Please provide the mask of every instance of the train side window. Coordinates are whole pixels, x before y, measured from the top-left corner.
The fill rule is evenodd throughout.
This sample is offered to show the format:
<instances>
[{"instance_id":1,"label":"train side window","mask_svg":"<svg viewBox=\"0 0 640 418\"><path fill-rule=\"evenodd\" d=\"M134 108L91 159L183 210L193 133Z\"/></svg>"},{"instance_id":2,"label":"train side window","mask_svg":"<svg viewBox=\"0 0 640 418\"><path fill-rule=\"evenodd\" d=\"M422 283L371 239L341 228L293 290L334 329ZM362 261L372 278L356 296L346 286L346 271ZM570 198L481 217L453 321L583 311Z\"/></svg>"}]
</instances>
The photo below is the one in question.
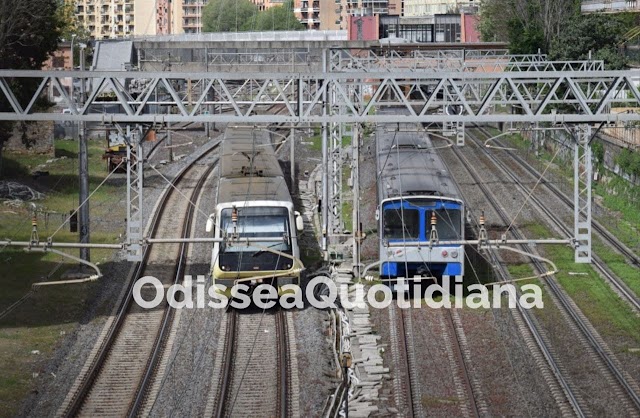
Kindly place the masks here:
<instances>
[{"instance_id":1,"label":"train side window","mask_svg":"<svg viewBox=\"0 0 640 418\"><path fill-rule=\"evenodd\" d=\"M410 209L384 209L383 224L384 238L389 239L418 239L420 232L420 213L418 210Z\"/></svg>"}]
</instances>

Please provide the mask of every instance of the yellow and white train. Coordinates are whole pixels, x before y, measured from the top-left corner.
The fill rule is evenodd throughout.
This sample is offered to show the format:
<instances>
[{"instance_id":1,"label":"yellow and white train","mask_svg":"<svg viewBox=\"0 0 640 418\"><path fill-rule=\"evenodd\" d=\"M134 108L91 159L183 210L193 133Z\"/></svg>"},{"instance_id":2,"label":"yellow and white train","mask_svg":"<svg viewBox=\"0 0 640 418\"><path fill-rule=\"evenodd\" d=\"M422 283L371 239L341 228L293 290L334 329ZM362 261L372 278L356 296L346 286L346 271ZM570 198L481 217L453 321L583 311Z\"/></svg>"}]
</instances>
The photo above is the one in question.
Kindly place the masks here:
<instances>
[{"instance_id":1,"label":"yellow and white train","mask_svg":"<svg viewBox=\"0 0 640 418\"><path fill-rule=\"evenodd\" d=\"M298 232L302 231L303 223L301 215L296 212L283 174L276 156L269 132L248 127L228 127L225 132L220 151L220 171L215 212L211 214L207 226L207 232L215 231L214 237L226 239L213 245L211 268L214 282L229 287L241 283L252 285L269 282L275 286L299 282L300 273L303 267L299 259Z\"/></svg>"}]
</instances>

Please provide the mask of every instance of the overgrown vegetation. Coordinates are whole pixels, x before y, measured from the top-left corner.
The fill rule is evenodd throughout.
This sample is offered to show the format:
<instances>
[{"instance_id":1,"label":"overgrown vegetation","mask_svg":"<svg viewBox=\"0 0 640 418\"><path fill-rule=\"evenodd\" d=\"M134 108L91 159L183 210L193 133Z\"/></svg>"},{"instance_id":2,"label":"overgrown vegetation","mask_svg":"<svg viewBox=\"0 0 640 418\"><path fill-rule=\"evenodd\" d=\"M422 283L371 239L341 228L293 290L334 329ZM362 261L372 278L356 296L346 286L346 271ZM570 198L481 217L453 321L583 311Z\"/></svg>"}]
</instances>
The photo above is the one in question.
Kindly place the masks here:
<instances>
[{"instance_id":1,"label":"overgrown vegetation","mask_svg":"<svg viewBox=\"0 0 640 418\"><path fill-rule=\"evenodd\" d=\"M480 11L481 17L479 28L484 41L508 41L511 52L517 54L525 54L548 53L551 60L585 60L590 58L604 61L607 69L620 69L625 67L626 61L618 49L625 33L640 23L640 17L632 13L606 14L580 14L580 1L576 0L483 0Z\"/></svg>"},{"instance_id":2,"label":"overgrown vegetation","mask_svg":"<svg viewBox=\"0 0 640 418\"><path fill-rule=\"evenodd\" d=\"M634 152L628 149L623 149L618 155L615 160L616 164L620 167L620 169L626 173L631 175L640 176L640 152Z\"/></svg>"},{"instance_id":3,"label":"overgrown vegetation","mask_svg":"<svg viewBox=\"0 0 640 418\"><path fill-rule=\"evenodd\" d=\"M550 44L549 53L549 58L553 60L585 60L590 58L604 61L606 69L615 70L624 68L627 64L625 57L620 52L618 46L623 40L623 35L630 29L638 24L638 18L634 14L623 13L621 14L601 14L575 15L566 22L566 26Z\"/></svg>"},{"instance_id":4,"label":"overgrown vegetation","mask_svg":"<svg viewBox=\"0 0 640 418\"><path fill-rule=\"evenodd\" d=\"M609 181L592 182L593 194L602 200L598 203L608 210L605 214L593 213L603 226L629 247L633 249L640 249L640 241L638 227L640 223L640 212L638 208L640 201L640 186L634 186L619 176L610 173ZM571 161L564 163L556 158L555 163L548 171L546 177L548 181L554 183L561 189L566 193L571 191L573 175ZM521 156L535 165L541 161L546 165L553 157L547 150L541 150L535 160L533 154L529 153L530 143L519 134L513 134L505 137L510 146L514 146L522 152ZM604 158L604 150L596 148L595 155L599 158ZM500 133L496 130L491 131L495 134ZM545 168L538 167L538 171ZM595 144L600 144L596 140Z\"/></svg>"},{"instance_id":5,"label":"overgrown vegetation","mask_svg":"<svg viewBox=\"0 0 640 418\"><path fill-rule=\"evenodd\" d=\"M80 320L86 320L88 311L107 312L108 307L95 305L100 283L43 287L33 294L26 302L0 321L0 417L17 416L22 401L38 381L56 377L43 371L61 338L74 330ZM45 162L52 157L44 155L26 155L6 153L5 173L11 178L47 194L46 198L35 202L40 210L38 214L39 239L44 240L54 232L72 209L78 205L77 141L55 141L56 160ZM4 289L0 294L0 312L28 293L34 282L61 279L63 274L78 264L53 253L27 252L19 248L0 248L0 285ZM116 243L125 214L123 202L125 198L121 179L115 178L98 190L91 199L92 242ZM31 208L27 205L15 207L1 205L5 209L0 211L0 239L29 240L31 228ZM89 141L89 158L90 190L94 190L107 174L104 161L101 157L105 144L101 141ZM113 254L113 250L91 249L91 261L98 262L103 270ZM65 225L55 236L56 242L77 241L78 235L69 231L69 226ZM35 179L29 174L43 163L49 175ZM73 255L75 250L65 250Z\"/></svg>"},{"instance_id":6,"label":"overgrown vegetation","mask_svg":"<svg viewBox=\"0 0 640 418\"><path fill-rule=\"evenodd\" d=\"M0 69L38 70L58 46L59 41L64 34L74 31L73 23L64 0L0 0ZM24 108L38 87L38 80L26 79L10 80L10 85L18 100ZM13 127L13 122L0 122L0 179L2 175L2 152L4 144L10 137ZM3 95L0 95L0 112L9 112L13 109ZM37 102L37 107L45 107L49 105L46 101Z\"/></svg>"}]
</instances>

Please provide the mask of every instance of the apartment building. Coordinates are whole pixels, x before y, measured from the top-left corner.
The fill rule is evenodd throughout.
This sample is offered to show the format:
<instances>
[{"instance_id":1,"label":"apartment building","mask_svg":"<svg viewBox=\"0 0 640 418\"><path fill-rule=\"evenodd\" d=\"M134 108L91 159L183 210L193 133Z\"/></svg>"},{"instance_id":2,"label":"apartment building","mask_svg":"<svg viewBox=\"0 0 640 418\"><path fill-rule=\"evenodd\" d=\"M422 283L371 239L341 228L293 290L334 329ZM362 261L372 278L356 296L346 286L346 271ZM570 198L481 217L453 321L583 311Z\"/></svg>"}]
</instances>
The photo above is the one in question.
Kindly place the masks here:
<instances>
[{"instance_id":1,"label":"apartment building","mask_svg":"<svg viewBox=\"0 0 640 418\"><path fill-rule=\"evenodd\" d=\"M93 39L111 39L172 33L172 2L168 0L67 0L74 2L79 23L83 25Z\"/></svg>"},{"instance_id":2,"label":"apartment building","mask_svg":"<svg viewBox=\"0 0 640 418\"><path fill-rule=\"evenodd\" d=\"M461 13L459 12L469 13L477 11L480 1L476 0L404 0L404 5L403 16L410 17L432 16L438 14Z\"/></svg>"},{"instance_id":3,"label":"apartment building","mask_svg":"<svg viewBox=\"0 0 640 418\"><path fill-rule=\"evenodd\" d=\"M129 36L134 34L135 22L135 7L134 0L77 0L75 3L77 16L79 21L88 31L93 38L98 39L124 37Z\"/></svg>"},{"instance_id":4,"label":"apartment building","mask_svg":"<svg viewBox=\"0 0 640 418\"><path fill-rule=\"evenodd\" d=\"M272 7L277 6L282 6L285 2L285 0L250 0L257 6L260 11L263 11Z\"/></svg>"},{"instance_id":5,"label":"apartment building","mask_svg":"<svg viewBox=\"0 0 640 418\"><path fill-rule=\"evenodd\" d=\"M581 5L581 13L605 13L628 12L640 12L640 0L582 0Z\"/></svg>"},{"instance_id":6,"label":"apartment building","mask_svg":"<svg viewBox=\"0 0 640 418\"><path fill-rule=\"evenodd\" d=\"M402 0L295 0L294 7L294 11L299 20L309 29L322 30L348 30L350 16L400 15L402 10Z\"/></svg>"}]
</instances>

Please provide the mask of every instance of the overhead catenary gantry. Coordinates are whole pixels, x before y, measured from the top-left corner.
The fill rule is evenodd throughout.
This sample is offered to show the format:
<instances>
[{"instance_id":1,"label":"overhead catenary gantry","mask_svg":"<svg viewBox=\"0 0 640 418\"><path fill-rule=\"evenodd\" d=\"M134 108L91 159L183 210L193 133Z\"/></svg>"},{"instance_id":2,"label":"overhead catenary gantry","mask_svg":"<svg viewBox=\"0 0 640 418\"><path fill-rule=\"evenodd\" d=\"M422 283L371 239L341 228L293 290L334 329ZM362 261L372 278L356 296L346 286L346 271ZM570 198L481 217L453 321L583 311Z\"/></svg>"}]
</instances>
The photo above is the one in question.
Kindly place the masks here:
<instances>
[{"instance_id":1,"label":"overhead catenary gantry","mask_svg":"<svg viewBox=\"0 0 640 418\"><path fill-rule=\"evenodd\" d=\"M323 250L328 248L327 238L332 234L339 235L342 192L342 140L345 133L344 124L409 122L459 126L470 123L509 122L576 125L575 199L576 203L574 244L576 248L576 261L590 262L590 201L588 189L591 173L589 139L589 126L595 124L640 121L640 114L632 112L618 113L611 109L618 107L640 108L640 93L637 86L639 73L627 71L602 71L601 61L567 62L548 62L544 56L515 56L477 51L448 56L419 51L409 56L381 56L333 49L324 56L324 71L304 73L212 73L174 72L28 71L0 70L0 102L5 102L10 110L0 113L0 120L93 122L121 125L163 125L182 122L266 124L283 123L306 125L312 123L322 124L324 182L322 194ZM50 113L35 106L38 96L51 85L71 114ZM128 217L128 252L132 259L141 255L142 221L131 213ZM141 190L140 164L130 166L128 172L130 189L128 199L130 208L135 211ZM32 96L21 103L13 91L15 78L31 79L38 87ZM83 106L77 106L64 87L75 83L89 86ZM390 106L402 109L402 115L379 115L378 110ZM275 104L285 109L277 114L268 112ZM99 111L104 104L109 106L109 114ZM428 64L433 62L434 68L419 68ZM457 112L445 112L453 106Z\"/></svg>"},{"instance_id":2,"label":"overhead catenary gantry","mask_svg":"<svg viewBox=\"0 0 640 418\"><path fill-rule=\"evenodd\" d=\"M41 120L116 123L165 123L196 122L257 123L326 123L399 122L432 123L455 122L471 123L504 122L594 123L603 122L634 122L640 120L639 113L612 113L612 107L640 107L640 92L635 84L640 74L628 71L524 72L499 72L495 73L407 72L381 73L377 72L268 74L264 73L209 73L18 71L0 69L0 101L6 100L12 110L0 113L0 120L37 121ZM34 106L39 95L51 82L72 114L52 113ZM39 87L32 97L23 103L16 99L11 81L14 77L35 80ZM84 79L91 87L83 107L76 106L64 88L72 80L80 84ZM322 112L328 93L335 95L345 112ZM402 116L378 115L376 110L392 105L405 110L407 114ZM188 83L198 83L201 87L199 94L184 94L180 88ZM455 115L439 114L438 110L448 105L460 106L460 113ZM144 85L139 94L131 94L128 89L132 79ZM104 105L118 108L107 114L91 111ZM285 110L276 115L266 112L274 105L283 105ZM521 109L521 114L508 113L507 105ZM226 109L223 113L210 112L211 106ZM354 89L360 90L361 94L349 94Z\"/></svg>"},{"instance_id":3,"label":"overhead catenary gantry","mask_svg":"<svg viewBox=\"0 0 640 418\"><path fill-rule=\"evenodd\" d=\"M516 72L539 71L604 71L604 62L599 60L567 61L548 61L546 55L538 54L514 55L505 50L439 50L427 51L417 50L406 52L394 50L384 51L369 49L341 49L330 49L330 72L337 72L414 71L419 72L438 71L467 72L494 72L507 71Z\"/></svg>"}]
</instances>

